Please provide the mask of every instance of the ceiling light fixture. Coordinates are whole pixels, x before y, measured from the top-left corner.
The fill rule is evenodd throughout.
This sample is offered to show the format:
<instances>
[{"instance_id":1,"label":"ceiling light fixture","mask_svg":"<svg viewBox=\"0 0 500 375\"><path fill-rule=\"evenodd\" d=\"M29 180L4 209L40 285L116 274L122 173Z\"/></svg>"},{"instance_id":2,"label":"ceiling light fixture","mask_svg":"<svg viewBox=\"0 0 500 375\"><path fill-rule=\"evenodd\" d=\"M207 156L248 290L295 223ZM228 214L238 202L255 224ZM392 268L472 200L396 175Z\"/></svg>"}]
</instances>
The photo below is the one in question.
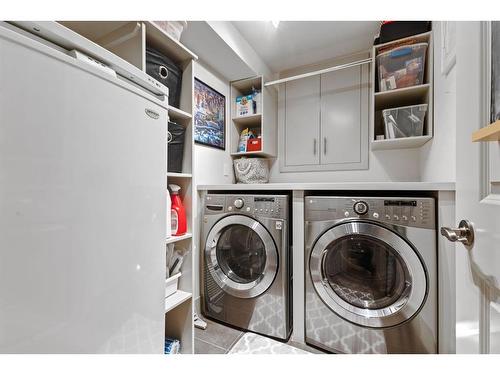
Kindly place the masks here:
<instances>
[{"instance_id":1,"label":"ceiling light fixture","mask_svg":"<svg viewBox=\"0 0 500 375\"><path fill-rule=\"evenodd\" d=\"M280 21L271 21L272 25L276 28L278 28Z\"/></svg>"}]
</instances>

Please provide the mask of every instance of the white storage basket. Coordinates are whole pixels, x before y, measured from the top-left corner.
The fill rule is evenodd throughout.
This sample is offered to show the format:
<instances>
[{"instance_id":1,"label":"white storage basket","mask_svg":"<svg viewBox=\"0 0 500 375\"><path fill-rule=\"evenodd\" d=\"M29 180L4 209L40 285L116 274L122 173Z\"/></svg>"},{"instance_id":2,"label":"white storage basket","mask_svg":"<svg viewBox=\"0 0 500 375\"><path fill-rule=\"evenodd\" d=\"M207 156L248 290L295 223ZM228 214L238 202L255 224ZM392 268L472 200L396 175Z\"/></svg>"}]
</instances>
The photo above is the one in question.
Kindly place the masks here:
<instances>
[{"instance_id":1,"label":"white storage basket","mask_svg":"<svg viewBox=\"0 0 500 375\"><path fill-rule=\"evenodd\" d=\"M263 158L246 158L241 158L234 160L234 167L235 175L237 183L247 184L251 184L266 183L269 181L269 167L268 160Z\"/></svg>"}]
</instances>

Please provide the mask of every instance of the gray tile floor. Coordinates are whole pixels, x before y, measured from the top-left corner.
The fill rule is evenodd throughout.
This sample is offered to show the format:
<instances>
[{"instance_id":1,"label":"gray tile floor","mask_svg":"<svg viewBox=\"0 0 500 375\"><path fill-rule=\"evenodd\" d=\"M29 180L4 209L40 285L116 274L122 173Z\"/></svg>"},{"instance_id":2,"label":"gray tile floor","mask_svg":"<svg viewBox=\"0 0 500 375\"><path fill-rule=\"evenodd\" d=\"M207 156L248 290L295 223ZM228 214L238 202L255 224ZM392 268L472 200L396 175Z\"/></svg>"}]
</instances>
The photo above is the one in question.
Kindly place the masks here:
<instances>
[{"instance_id":1,"label":"gray tile floor","mask_svg":"<svg viewBox=\"0 0 500 375\"><path fill-rule=\"evenodd\" d=\"M229 327L203 317L203 319L207 324L207 330L202 330L195 327L195 346L194 348L195 354L227 354L229 351L245 332ZM306 345L289 341L288 344L290 345L309 352L322 354L322 352Z\"/></svg>"},{"instance_id":2,"label":"gray tile floor","mask_svg":"<svg viewBox=\"0 0 500 375\"><path fill-rule=\"evenodd\" d=\"M244 333L244 332L229 327L207 319L203 318L207 323L207 330L202 330L195 327L195 354L226 354Z\"/></svg>"}]
</instances>

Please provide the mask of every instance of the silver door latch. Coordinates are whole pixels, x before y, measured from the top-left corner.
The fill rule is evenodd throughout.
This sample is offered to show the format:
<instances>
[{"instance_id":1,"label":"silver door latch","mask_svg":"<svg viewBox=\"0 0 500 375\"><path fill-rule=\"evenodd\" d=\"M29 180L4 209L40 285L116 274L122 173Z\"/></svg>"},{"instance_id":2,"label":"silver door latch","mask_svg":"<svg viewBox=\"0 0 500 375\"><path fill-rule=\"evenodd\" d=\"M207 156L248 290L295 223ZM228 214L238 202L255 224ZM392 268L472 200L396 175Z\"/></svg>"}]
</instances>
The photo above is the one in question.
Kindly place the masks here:
<instances>
[{"instance_id":1,"label":"silver door latch","mask_svg":"<svg viewBox=\"0 0 500 375\"><path fill-rule=\"evenodd\" d=\"M474 230L473 226L471 222L467 220L461 220L458 228L441 227L441 235L442 235L452 242L459 242L467 246L472 246L474 242Z\"/></svg>"}]
</instances>

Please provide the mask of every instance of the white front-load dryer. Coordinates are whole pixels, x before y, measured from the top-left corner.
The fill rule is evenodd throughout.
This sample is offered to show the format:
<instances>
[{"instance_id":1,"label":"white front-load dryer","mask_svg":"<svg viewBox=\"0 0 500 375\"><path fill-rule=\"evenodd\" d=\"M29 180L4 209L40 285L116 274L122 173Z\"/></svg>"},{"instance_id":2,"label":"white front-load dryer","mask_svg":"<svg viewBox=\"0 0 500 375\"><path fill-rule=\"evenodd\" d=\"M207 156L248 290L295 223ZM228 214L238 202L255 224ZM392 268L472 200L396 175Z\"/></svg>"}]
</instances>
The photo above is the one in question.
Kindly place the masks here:
<instances>
[{"instance_id":1,"label":"white front-load dryer","mask_svg":"<svg viewBox=\"0 0 500 375\"><path fill-rule=\"evenodd\" d=\"M330 197L306 196L305 201L305 281L306 303L305 310L306 342L328 351L340 353L437 353L437 277L435 207L434 198L368 197Z\"/></svg>"}]
</instances>

